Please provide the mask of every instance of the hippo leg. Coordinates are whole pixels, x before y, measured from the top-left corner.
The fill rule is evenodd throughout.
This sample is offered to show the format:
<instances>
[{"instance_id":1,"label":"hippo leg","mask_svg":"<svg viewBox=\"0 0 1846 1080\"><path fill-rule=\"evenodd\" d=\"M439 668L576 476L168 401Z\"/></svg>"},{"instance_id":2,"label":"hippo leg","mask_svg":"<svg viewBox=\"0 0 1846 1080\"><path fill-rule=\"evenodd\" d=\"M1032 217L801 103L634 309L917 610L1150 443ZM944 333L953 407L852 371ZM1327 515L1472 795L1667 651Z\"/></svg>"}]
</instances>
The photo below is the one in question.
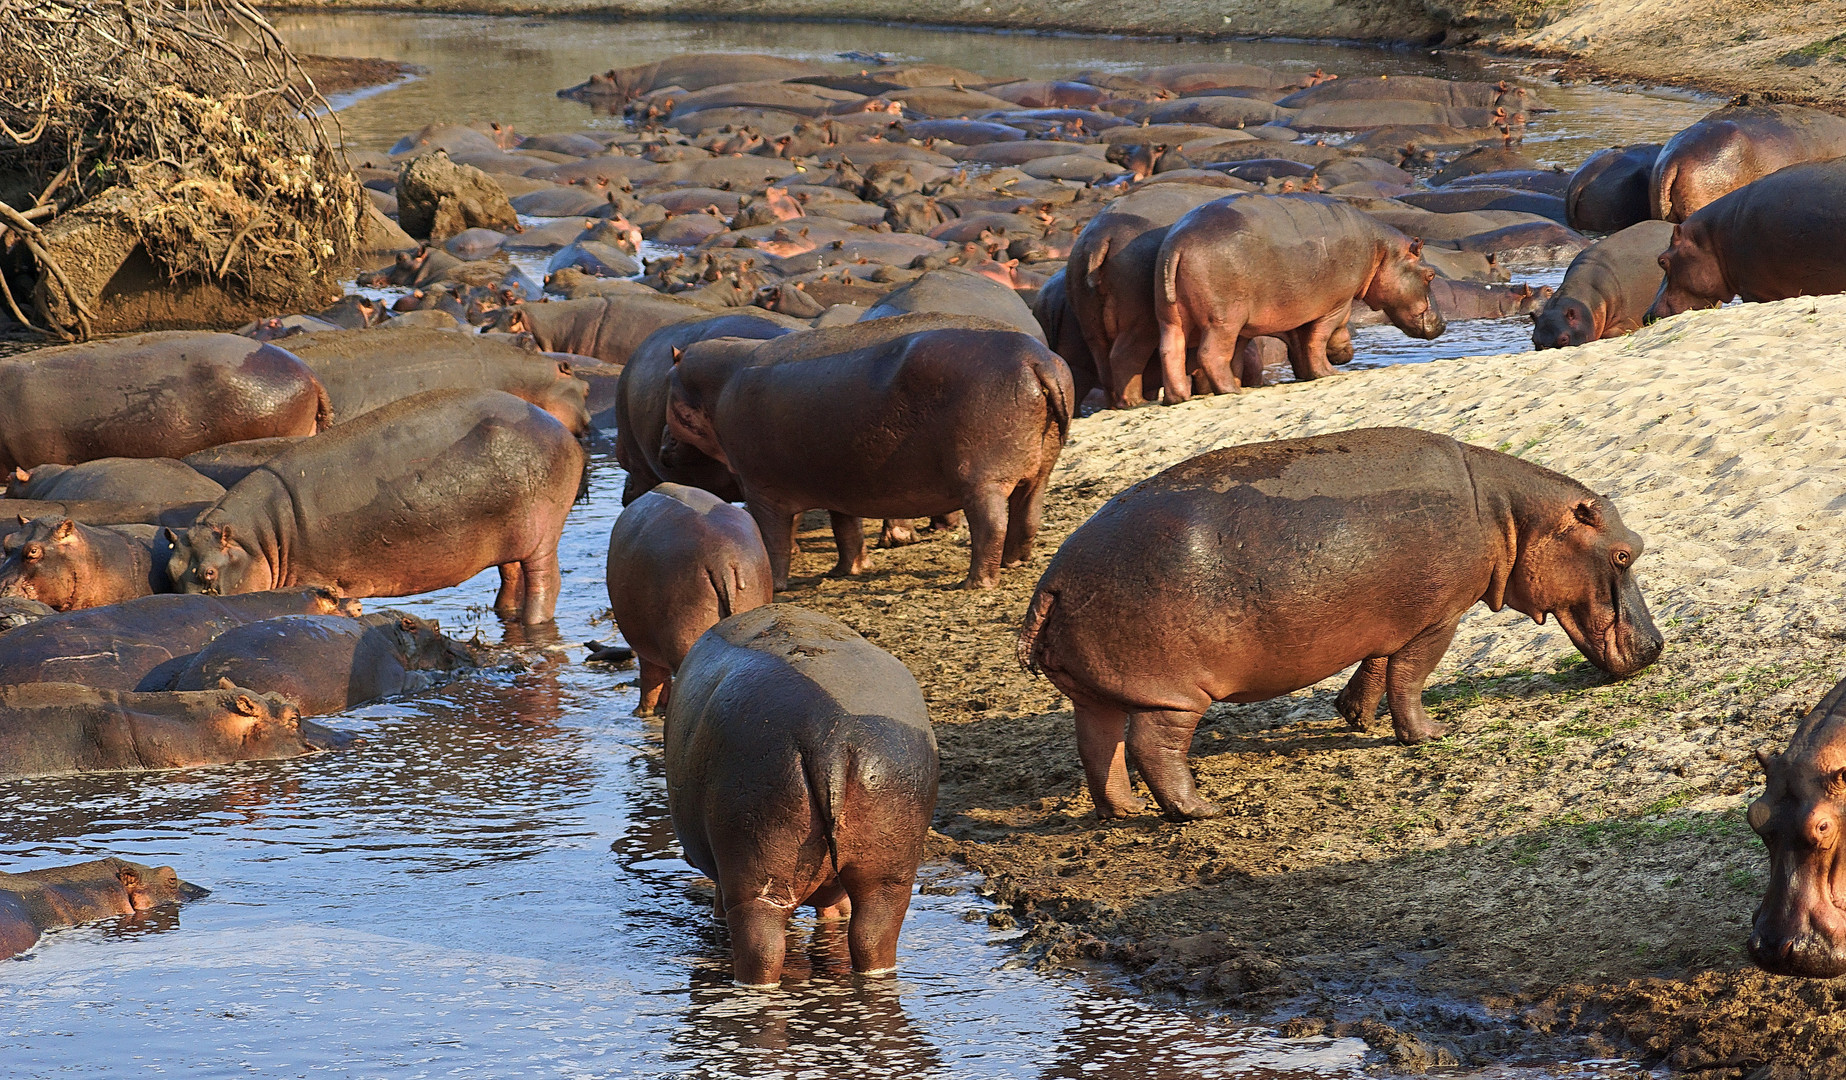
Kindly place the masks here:
<instances>
[{"instance_id":1,"label":"hippo leg","mask_svg":"<svg viewBox=\"0 0 1846 1080\"><path fill-rule=\"evenodd\" d=\"M1160 328L1159 354L1161 363L1163 404L1176 404L1190 399L1192 387L1187 370L1188 349L1186 329L1181 321L1162 322Z\"/></svg>"},{"instance_id":2,"label":"hippo leg","mask_svg":"<svg viewBox=\"0 0 1846 1080\"><path fill-rule=\"evenodd\" d=\"M1424 684L1447 650L1457 628L1459 619L1426 629L1392 655L1387 662L1386 693L1398 740L1405 745L1414 745L1446 734L1447 727L1430 719L1422 705L1422 691Z\"/></svg>"},{"instance_id":3,"label":"hippo leg","mask_svg":"<svg viewBox=\"0 0 1846 1080\"><path fill-rule=\"evenodd\" d=\"M1208 322L1203 329L1195 353L1199 372L1203 374L1212 394L1231 394L1239 392L1240 388L1236 373L1239 351L1244 339L1240 339L1241 325L1217 324Z\"/></svg>"},{"instance_id":4,"label":"hippo leg","mask_svg":"<svg viewBox=\"0 0 1846 1080\"><path fill-rule=\"evenodd\" d=\"M1044 497L1048 486L1044 476L1020 483L1008 501L1008 515L1002 557L1002 567L1014 567L1025 563L1031 556L1036 535L1042 522Z\"/></svg>"},{"instance_id":5,"label":"hippo leg","mask_svg":"<svg viewBox=\"0 0 1846 1080\"><path fill-rule=\"evenodd\" d=\"M1167 819L1178 821L1217 817L1223 814L1222 808L1199 797L1187 759L1194 731L1202 716L1194 712L1149 710L1129 714L1126 732L1127 751Z\"/></svg>"},{"instance_id":6,"label":"hippo leg","mask_svg":"<svg viewBox=\"0 0 1846 1080\"><path fill-rule=\"evenodd\" d=\"M1263 387L1266 382L1262 359L1262 348L1256 344L1256 338L1242 340L1238 351L1235 372L1239 384L1245 388Z\"/></svg>"},{"instance_id":7,"label":"hippo leg","mask_svg":"<svg viewBox=\"0 0 1846 1080\"><path fill-rule=\"evenodd\" d=\"M520 621L527 626L553 621L557 602L561 588L561 572L556 548L558 538L554 535L539 553L521 562L520 571L522 597L519 606Z\"/></svg>"},{"instance_id":8,"label":"hippo leg","mask_svg":"<svg viewBox=\"0 0 1846 1080\"><path fill-rule=\"evenodd\" d=\"M786 512L748 499L745 505L758 526L769 558L772 574L772 587L776 592L787 588L799 514Z\"/></svg>"},{"instance_id":9,"label":"hippo leg","mask_svg":"<svg viewBox=\"0 0 1846 1080\"><path fill-rule=\"evenodd\" d=\"M502 617L511 617L519 612L521 606L522 582L523 576L521 563L514 562L499 565L500 585L493 607L495 614Z\"/></svg>"},{"instance_id":10,"label":"hippo leg","mask_svg":"<svg viewBox=\"0 0 1846 1080\"><path fill-rule=\"evenodd\" d=\"M965 589L984 589L997 587L1008 528L1009 495L1005 490L994 485L986 485L976 491L965 507L969 525L971 556L969 575L961 586Z\"/></svg>"},{"instance_id":11,"label":"hippo leg","mask_svg":"<svg viewBox=\"0 0 1846 1080\"><path fill-rule=\"evenodd\" d=\"M632 715L639 717L659 715L667 704L671 674L670 669L643 659L639 659L639 701Z\"/></svg>"},{"instance_id":12,"label":"hippo leg","mask_svg":"<svg viewBox=\"0 0 1846 1080\"><path fill-rule=\"evenodd\" d=\"M883 875L867 876L848 865L843 871L844 885L851 899L851 914L848 929L848 943L854 972L866 975L885 974L895 970L898 938L910 899L915 870L913 863L910 873L896 880Z\"/></svg>"},{"instance_id":13,"label":"hippo leg","mask_svg":"<svg viewBox=\"0 0 1846 1080\"><path fill-rule=\"evenodd\" d=\"M1159 345L1158 338L1149 332L1146 326L1136 325L1124 328L1112 342L1107 365L1108 391L1114 408L1124 409L1147 405L1145 375Z\"/></svg>"},{"instance_id":14,"label":"hippo leg","mask_svg":"<svg viewBox=\"0 0 1846 1080\"><path fill-rule=\"evenodd\" d=\"M927 527L921 531L925 533L951 533L961 526L963 518L962 511L955 511L945 515L932 516Z\"/></svg>"},{"instance_id":15,"label":"hippo leg","mask_svg":"<svg viewBox=\"0 0 1846 1080\"><path fill-rule=\"evenodd\" d=\"M1098 818L1105 819L1129 817L1145 809L1145 802L1133 794L1128 774L1125 748L1126 712L1112 707L1073 701L1078 751Z\"/></svg>"},{"instance_id":16,"label":"hippo leg","mask_svg":"<svg viewBox=\"0 0 1846 1080\"><path fill-rule=\"evenodd\" d=\"M848 919L852 913L851 901L843 886L836 879L824 885L810 897L808 903L814 908L816 921L826 921Z\"/></svg>"},{"instance_id":17,"label":"hippo leg","mask_svg":"<svg viewBox=\"0 0 1846 1080\"><path fill-rule=\"evenodd\" d=\"M1346 324L1350 309L1349 303L1333 313L1281 336L1287 345L1290 362L1298 382L1331 376L1334 372L1328 358L1327 345L1335 330Z\"/></svg>"},{"instance_id":18,"label":"hippo leg","mask_svg":"<svg viewBox=\"0 0 1846 1080\"><path fill-rule=\"evenodd\" d=\"M829 512L830 521L838 552L838 559L834 568L829 571L829 576L839 577L863 574L871 570L871 560L866 548L863 529L863 519L835 512Z\"/></svg>"},{"instance_id":19,"label":"hippo leg","mask_svg":"<svg viewBox=\"0 0 1846 1080\"><path fill-rule=\"evenodd\" d=\"M919 536L908 521L896 519L885 519L878 546L882 548L893 548L917 543Z\"/></svg>"},{"instance_id":20,"label":"hippo leg","mask_svg":"<svg viewBox=\"0 0 1846 1080\"><path fill-rule=\"evenodd\" d=\"M726 907L725 918L732 942L734 982L741 987L772 988L779 984L785 956L787 925L790 908L781 906L763 897L756 897Z\"/></svg>"},{"instance_id":21,"label":"hippo leg","mask_svg":"<svg viewBox=\"0 0 1846 1080\"><path fill-rule=\"evenodd\" d=\"M1373 657L1362 662L1336 700L1336 709L1347 721L1351 729L1361 731L1368 730L1376 716L1378 705L1386 690L1387 682L1388 657Z\"/></svg>"}]
</instances>

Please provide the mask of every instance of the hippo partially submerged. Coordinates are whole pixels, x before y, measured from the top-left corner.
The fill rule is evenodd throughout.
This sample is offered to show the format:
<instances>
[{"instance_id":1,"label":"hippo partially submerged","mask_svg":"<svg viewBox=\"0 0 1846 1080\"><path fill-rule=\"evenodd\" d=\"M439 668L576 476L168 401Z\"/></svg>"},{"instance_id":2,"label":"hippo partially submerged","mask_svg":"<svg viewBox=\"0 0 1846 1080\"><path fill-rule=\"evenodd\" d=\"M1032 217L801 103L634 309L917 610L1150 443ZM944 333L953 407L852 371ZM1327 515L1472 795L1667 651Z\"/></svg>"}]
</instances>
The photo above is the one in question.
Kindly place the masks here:
<instances>
[{"instance_id":1,"label":"hippo partially submerged","mask_svg":"<svg viewBox=\"0 0 1846 1080\"><path fill-rule=\"evenodd\" d=\"M85 863L18 873L0 872L0 961L32 948L43 932L56 928L148 911L160 906L207 896L208 890L181 880L170 866L152 867L112 857Z\"/></svg>"},{"instance_id":2,"label":"hippo partially submerged","mask_svg":"<svg viewBox=\"0 0 1846 1080\"><path fill-rule=\"evenodd\" d=\"M1399 740L1413 744L1445 733L1424 711L1420 689L1449 646L1460 618L1478 602L1517 610L1540 622L1551 614L1592 664L1621 677L1651 665L1663 647L1632 573L1643 540L1624 526L1612 502L1568 478L1512 457L1413 429L1381 428L1224 448L1176 465L1115 497L1069 537L1041 578L1018 642L1021 662L1045 674L1075 705L1079 752L1099 816L1125 817L1143 806L1130 790L1127 766L1131 759L1168 818L1214 817L1221 810L1199 796L1185 761L1193 730L1212 701L1264 701L1360 665L1337 702L1350 723L1365 725L1386 696Z\"/></svg>"}]
</instances>

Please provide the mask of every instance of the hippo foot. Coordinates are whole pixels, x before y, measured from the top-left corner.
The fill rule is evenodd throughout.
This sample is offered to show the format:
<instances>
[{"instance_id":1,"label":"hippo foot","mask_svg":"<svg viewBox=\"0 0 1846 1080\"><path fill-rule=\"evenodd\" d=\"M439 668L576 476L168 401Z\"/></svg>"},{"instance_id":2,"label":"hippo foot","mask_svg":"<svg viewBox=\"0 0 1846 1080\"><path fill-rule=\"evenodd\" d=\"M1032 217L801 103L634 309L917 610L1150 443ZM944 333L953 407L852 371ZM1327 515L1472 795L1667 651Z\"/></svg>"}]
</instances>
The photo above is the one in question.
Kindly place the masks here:
<instances>
[{"instance_id":1,"label":"hippo foot","mask_svg":"<svg viewBox=\"0 0 1846 1080\"><path fill-rule=\"evenodd\" d=\"M1377 715L1376 711L1377 707L1374 702L1370 710L1363 708L1362 703L1349 701L1343 693L1335 701L1337 711L1346 721L1352 731L1367 731L1372 728Z\"/></svg>"},{"instance_id":2,"label":"hippo foot","mask_svg":"<svg viewBox=\"0 0 1846 1080\"><path fill-rule=\"evenodd\" d=\"M1448 733L1449 729L1447 725L1431 721L1426 721L1416 724L1396 724L1396 734L1400 744L1408 746L1418 744L1442 737Z\"/></svg>"},{"instance_id":3,"label":"hippo foot","mask_svg":"<svg viewBox=\"0 0 1846 1080\"><path fill-rule=\"evenodd\" d=\"M970 576L959 587L965 591L972 591L993 589L998 586L998 575L988 577L980 577Z\"/></svg>"},{"instance_id":4,"label":"hippo foot","mask_svg":"<svg viewBox=\"0 0 1846 1080\"><path fill-rule=\"evenodd\" d=\"M1222 817L1225 812L1220 805L1201 799L1196 799L1162 811L1162 816L1166 821L1180 823Z\"/></svg>"},{"instance_id":5,"label":"hippo foot","mask_svg":"<svg viewBox=\"0 0 1846 1080\"><path fill-rule=\"evenodd\" d=\"M1102 821L1126 819L1140 814L1147 809L1147 801L1137 798L1132 798L1127 800L1106 804L1098 804L1095 811L1097 819Z\"/></svg>"},{"instance_id":6,"label":"hippo foot","mask_svg":"<svg viewBox=\"0 0 1846 1080\"><path fill-rule=\"evenodd\" d=\"M884 530L878 543L878 547L888 549L911 545L919 542L920 538L916 530L907 525L892 525Z\"/></svg>"}]
</instances>

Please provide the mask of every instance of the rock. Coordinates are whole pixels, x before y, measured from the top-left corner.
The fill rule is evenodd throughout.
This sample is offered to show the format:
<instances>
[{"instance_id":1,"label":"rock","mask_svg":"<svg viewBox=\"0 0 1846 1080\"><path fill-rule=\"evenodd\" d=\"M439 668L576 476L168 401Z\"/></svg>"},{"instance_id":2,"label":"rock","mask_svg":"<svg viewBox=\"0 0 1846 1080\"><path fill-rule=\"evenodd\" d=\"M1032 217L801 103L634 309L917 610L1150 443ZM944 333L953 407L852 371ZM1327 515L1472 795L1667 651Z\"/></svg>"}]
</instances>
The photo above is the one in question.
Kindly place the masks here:
<instances>
[{"instance_id":1,"label":"rock","mask_svg":"<svg viewBox=\"0 0 1846 1080\"><path fill-rule=\"evenodd\" d=\"M399 225L412 237L443 241L474 227L510 232L520 229L517 217L502 188L480 169L454 163L444 150L414 158L402 168L398 180Z\"/></svg>"}]
</instances>

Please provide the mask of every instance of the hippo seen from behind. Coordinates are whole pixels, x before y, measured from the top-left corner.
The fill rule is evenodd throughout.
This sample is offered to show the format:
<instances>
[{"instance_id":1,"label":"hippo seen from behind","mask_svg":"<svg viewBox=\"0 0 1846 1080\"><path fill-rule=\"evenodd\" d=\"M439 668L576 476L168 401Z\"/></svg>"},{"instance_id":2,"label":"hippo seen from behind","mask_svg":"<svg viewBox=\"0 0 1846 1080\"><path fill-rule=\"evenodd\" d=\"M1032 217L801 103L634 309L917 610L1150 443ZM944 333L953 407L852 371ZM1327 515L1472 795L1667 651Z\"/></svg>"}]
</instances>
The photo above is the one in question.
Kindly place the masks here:
<instances>
[{"instance_id":1,"label":"hippo seen from behind","mask_svg":"<svg viewBox=\"0 0 1846 1080\"><path fill-rule=\"evenodd\" d=\"M1130 790L1127 766L1132 761L1169 819L1211 818L1222 810L1199 796L1185 760L1194 730L1210 703L1265 701L1360 665L1337 701L1340 712L1357 728L1368 724L1386 697L1399 741L1414 744L1445 733L1422 708L1421 687L1446 651L1461 617L1478 602L1522 612L1541 622L1551 614L1592 664L1622 678L1651 665L1664 647L1631 571L1644 547L1607 498L1566 477L1507 455L1410 428L1377 428L1224 448L1181 463L1117 495L1067 539L1042 576L1019 638L1019 659L1042 673L1075 705L1079 752L1099 817L1125 817L1143 806Z\"/></svg>"},{"instance_id":2,"label":"hippo seen from behind","mask_svg":"<svg viewBox=\"0 0 1846 1080\"><path fill-rule=\"evenodd\" d=\"M56 928L144 912L160 906L208 896L208 890L181 880L170 866L152 867L112 857L85 863L17 873L0 872L0 961L32 948L43 932Z\"/></svg>"},{"instance_id":3,"label":"hippo seen from behind","mask_svg":"<svg viewBox=\"0 0 1846 1080\"><path fill-rule=\"evenodd\" d=\"M771 988L781 980L788 918L796 906L811 903L821 918L849 916L848 938L853 970L864 975L894 971L898 938L936 800L939 764L925 703L915 680L900 662L833 618L790 605L767 605L727 618L700 637L681 664L664 722L664 761L671 819L688 861L718 883L715 909L729 925L736 984Z\"/></svg>"}]
</instances>

